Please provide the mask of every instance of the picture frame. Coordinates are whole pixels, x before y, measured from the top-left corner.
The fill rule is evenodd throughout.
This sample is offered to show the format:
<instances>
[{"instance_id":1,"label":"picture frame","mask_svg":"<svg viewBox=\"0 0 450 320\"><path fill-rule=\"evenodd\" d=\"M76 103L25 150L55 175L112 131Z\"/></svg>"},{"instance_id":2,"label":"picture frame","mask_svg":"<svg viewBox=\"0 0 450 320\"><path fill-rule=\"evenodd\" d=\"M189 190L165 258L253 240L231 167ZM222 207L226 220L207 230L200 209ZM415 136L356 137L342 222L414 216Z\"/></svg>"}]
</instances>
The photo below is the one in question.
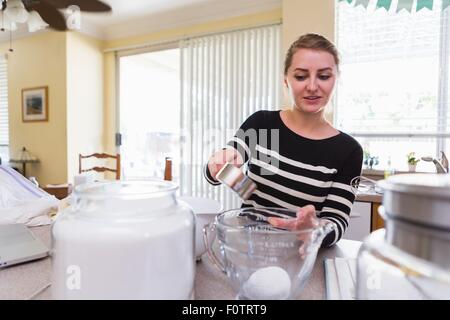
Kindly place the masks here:
<instances>
[{"instance_id":1,"label":"picture frame","mask_svg":"<svg viewBox=\"0 0 450 320\"><path fill-rule=\"evenodd\" d=\"M22 118L23 122L29 122L48 121L48 86L43 86L39 87L29 88L22 89Z\"/></svg>"}]
</instances>

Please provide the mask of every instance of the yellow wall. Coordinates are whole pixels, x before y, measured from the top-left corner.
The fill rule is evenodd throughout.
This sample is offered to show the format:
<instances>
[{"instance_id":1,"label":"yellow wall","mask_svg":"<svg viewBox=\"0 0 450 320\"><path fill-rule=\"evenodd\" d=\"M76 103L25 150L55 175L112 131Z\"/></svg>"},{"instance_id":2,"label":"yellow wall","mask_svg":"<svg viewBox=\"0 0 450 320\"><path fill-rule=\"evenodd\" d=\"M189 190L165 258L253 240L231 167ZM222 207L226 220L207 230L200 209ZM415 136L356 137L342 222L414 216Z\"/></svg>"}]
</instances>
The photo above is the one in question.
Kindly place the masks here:
<instances>
[{"instance_id":1,"label":"yellow wall","mask_svg":"<svg viewBox=\"0 0 450 320\"><path fill-rule=\"evenodd\" d=\"M335 0L317 0L313 1L309 0L283 0L282 5L283 26L282 28L283 48L286 53L291 43L297 39L301 35L307 33L317 33L323 35L330 41L334 41L335 35ZM333 122L333 107L330 103L326 110L325 117L331 122ZM283 105L288 107L290 103L285 90Z\"/></svg>"},{"instance_id":2,"label":"yellow wall","mask_svg":"<svg viewBox=\"0 0 450 320\"><path fill-rule=\"evenodd\" d=\"M282 0L283 29L283 48L285 53L292 42L301 35L307 33L317 33L322 35L331 41L334 41L335 33L334 29L335 17L334 8L335 4L335 0L317 0L313 1L309 0Z\"/></svg>"},{"instance_id":3,"label":"yellow wall","mask_svg":"<svg viewBox=\"0 0 450 320\"><path fill-rule=\"evenodd\" d=\"M14 52L8 55L8 75L10 150L11 158L15 157L23 146L39 158L40 163L27 165L27 176L35 176L41 185L71 182L74 175L78 173L78 154L96 151L103 151L103 131L104 117L103 106L104 90L103 43L75 32L47 32L13 41ZM21 99L21 89L39 86L48 86L49 100L49 121L26 123L22 122ZM4 43L0 45L1 52L7 51L9 45Z\"/></svg>"},{"instance_id":4,"label":"yellow wall","mask_svg":"<svg viewBox=\"0 0 450 320\"><path fill-rule=\"evenodd\" d=\"M104 100L103 113L104 125L103 144L106 152L111 153L116 153L115 140L114 136L116 132L116 106L115 102L116 98L115 93L116 95L116 71L115 64L116 62L114 53L110 52L104 54Z\"/></svg>"},{"instance_id":5,"label":"yellow wall","mask_svg":"<svg viewBox=\"0 0 450 320\"><path fill-rule=\"evenodd\" d=\"M86 36L76 32L68 32L67 35L67 180L72 183L74 175L78 174L79 165L78 160L78 154L90 154L96 152L103 152L103 91L103 42Z\"/></svg>"},{"instance_id":6,"label":"yellow wall","mask_svg":"<svg viewBox=\"0 0 450 320\"><path fill-rule=\"evenodd\" d=\"M11 157L15 156L24 146L40 159L40 163L27 165L27 176L36 176L40 184L55 183L61 183L66 181L67 167L66 128L66 33L49 32L13 41L14 52L8 55L8 86L10 150ZM48 86L49 104L49 122L22 123L21 96L22 88L38 87L39 86ZM1 52L7 52L8 44L3 42L0 46Z\"/></svg>"}]
</instances>

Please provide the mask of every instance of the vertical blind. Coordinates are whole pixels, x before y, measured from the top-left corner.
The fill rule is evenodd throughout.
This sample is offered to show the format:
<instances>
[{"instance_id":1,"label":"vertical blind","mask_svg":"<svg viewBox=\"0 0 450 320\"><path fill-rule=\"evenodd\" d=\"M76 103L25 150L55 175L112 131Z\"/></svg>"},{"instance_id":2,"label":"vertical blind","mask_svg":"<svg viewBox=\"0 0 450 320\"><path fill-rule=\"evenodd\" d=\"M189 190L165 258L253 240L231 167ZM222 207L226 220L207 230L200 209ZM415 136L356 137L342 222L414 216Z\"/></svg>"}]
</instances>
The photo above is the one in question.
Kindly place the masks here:
<instances>
[{"instance_id":1,"label":"vertical blind","mask_svg":"<svg viewBox=\"0 0 450 320\"><path fill-rule=\"evenodd\" d=\"M9 136L8 121L8 105L7 82L7 61L5 56L0 56L0 157L6 162L8 155Z\"/></svg>"},{"instance_id":2,"label":"vertical blind","mask_svg":"<svg viewBox=\"0 0 450 320\"><path fill-rule=\"evenodd\" d=\"M212 198L221 202L225 209L236 208L241 204L238 198L223 186L215 187L207 183L202 174L202 168L212 153L223 148L246 118L258 110L277 110L281 105L282 94L281 45L281 25L273 25L190 39L181 41L181 98L182 102L181 119L182 139L181 148L180 193L184 195Z\"/></svg>"}]
</instances>

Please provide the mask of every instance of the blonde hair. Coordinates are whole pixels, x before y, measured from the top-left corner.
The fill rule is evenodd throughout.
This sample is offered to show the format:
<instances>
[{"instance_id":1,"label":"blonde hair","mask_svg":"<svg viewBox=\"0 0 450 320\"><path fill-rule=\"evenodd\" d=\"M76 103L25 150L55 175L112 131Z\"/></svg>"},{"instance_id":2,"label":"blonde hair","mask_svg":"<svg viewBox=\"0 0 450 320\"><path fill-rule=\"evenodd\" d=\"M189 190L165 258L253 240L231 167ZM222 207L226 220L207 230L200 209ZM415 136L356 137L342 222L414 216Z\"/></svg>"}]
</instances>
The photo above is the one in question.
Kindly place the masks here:
<instances>
[{"instance_id":1,"label":"blonde hair","mask_svg":"<svg viewBox=\"0 0 450 320\"><path fill-rule=\"evenodd\" d=\"M309 33L299 37L296 41L293 42L287 52L285 60L284 69L284 75L287 75L287 72L292 63L293 56L298 49L309 49L316 50L325 51L331 54L334 58L337 67L339 70L339 64L340 60L338 51L334 44L324 37L317 34Z\"/></svg>"}]
</instances>

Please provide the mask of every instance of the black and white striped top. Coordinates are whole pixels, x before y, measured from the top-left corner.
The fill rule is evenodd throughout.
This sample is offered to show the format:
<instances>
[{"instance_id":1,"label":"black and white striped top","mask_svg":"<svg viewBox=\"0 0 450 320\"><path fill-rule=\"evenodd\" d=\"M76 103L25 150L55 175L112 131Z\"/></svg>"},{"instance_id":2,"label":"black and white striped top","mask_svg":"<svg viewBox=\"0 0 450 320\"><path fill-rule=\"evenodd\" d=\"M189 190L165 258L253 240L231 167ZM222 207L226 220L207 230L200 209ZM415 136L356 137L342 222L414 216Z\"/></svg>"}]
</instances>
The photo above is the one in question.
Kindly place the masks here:
<instances>
[{"instance_id":1,"label":"black and white striped top","mask_svg":"<svg viewBox=\"0 0 450 320\"><path fill-rule=\"evenodd\" d=\"M280 116L280 111L258 111L249 117L242 125L234 137L227 143L227 147L236 149L247 163L247 174L257 185L257 189L249 199L243 202L243 206L250 206L279 207L296 210L300 207L310 204L314 205L317 211L321 211L319 217L334 222L337 226L338 232L330 234L324 239L323 246L331 246L340 239L348 226L350 213L355 197L350 184L352 179L361 174L363 154L360 144L352 137L342 132L335 136L326 139L314 140L303 137L295 133L285 126ZM205 165L205 178L213 185L219 184L210 174Z\"/></svg>"}]
</instances>

